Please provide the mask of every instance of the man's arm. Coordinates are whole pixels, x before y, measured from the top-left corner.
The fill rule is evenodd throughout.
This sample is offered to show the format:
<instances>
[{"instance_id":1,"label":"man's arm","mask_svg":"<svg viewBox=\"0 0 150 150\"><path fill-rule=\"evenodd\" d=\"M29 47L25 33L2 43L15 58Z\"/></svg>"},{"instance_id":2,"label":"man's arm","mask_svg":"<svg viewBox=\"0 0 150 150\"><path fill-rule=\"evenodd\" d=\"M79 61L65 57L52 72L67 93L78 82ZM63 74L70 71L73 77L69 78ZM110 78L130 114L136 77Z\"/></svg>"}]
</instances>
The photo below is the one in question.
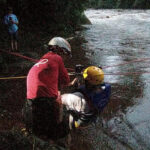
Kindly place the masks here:
<instances>
[{"instance_id":1,"label":"man's arm","mask_svg":"<svg viewBox=\"0 0 150 150\"><path fill-rule=\"evenodd\" d=\"M76 76L68 85L69 86L73 86L77 83L78 79Z\"/></svg>"},{"instance_id":2,"label":"man's arm","mask_svg":"<svg viewBox=\"0 0 150 150\"><path fill-rule=\"evenodd\" d=\"M60 56L59 70L59 81L61 86L68 86L70 82L70 76L69 78L68 72L64 65L64 63L61 57Z\"/></svg>"}]
</instances>

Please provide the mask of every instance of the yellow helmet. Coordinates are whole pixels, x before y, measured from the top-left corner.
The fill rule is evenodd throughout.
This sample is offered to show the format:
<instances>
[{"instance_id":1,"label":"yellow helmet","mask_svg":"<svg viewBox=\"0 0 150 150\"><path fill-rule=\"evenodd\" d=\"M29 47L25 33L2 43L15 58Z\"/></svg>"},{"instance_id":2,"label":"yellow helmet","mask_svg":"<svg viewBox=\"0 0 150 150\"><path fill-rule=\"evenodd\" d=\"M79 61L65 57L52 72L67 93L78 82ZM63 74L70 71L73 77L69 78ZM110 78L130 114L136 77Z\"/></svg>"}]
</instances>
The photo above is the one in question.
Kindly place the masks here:
<instances>
[{"instance_id":1,"label":"yellow helmet","mask_svg":"<svg viewBox=\"0 0 150 150\"><path fill-rule=\"evenodd\" d=\"M102 83L103 83L104 79L104 72L102 71L103 70L95 66L89 66L91 67L87 67L83 72L83 78L88 81L91 85L98 85Z\"/></svg>"}]
</instances>

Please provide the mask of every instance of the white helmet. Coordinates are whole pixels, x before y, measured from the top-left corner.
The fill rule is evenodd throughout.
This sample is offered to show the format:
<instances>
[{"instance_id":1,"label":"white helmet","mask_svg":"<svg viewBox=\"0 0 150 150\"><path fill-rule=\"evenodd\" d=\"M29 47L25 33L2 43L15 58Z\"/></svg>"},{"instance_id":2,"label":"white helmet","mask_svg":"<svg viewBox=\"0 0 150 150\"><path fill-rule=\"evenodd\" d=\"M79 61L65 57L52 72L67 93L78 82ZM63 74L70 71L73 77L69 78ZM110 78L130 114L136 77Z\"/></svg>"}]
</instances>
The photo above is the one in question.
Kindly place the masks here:
<instances>
[{"instance_id":1,"label":"white helmet","mask_svg":"<svg viewBox=\"0 0 150 150\"><path fill-rule=\"evenodd\" d=\"M64 50L65 50L70 53L71 53L71 47L67 40L63 39L65 38L59 37L55 37L53 38L49 41L48 45L59 46L60 48L64 48Z\"/></svg>"}]
</instances>

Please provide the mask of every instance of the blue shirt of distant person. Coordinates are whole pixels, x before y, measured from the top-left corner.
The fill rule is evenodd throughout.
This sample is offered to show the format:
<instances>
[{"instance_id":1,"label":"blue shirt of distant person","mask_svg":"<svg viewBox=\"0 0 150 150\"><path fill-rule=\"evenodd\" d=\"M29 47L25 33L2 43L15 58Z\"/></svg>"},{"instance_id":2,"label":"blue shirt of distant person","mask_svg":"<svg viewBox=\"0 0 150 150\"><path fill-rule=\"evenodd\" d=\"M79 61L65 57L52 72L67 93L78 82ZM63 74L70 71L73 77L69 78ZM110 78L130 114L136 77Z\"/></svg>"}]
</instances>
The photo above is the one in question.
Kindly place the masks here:
<instances>
[{"instance_id":1,"label":"blue shirt of distant person","mask_svg":"<svg viewBox=\"0 0 150 150\"><path fill-rule=\"evenodd\" d=\"M11 23L11 20L18 23L18 20L16 15L14 14L9 14L4 17L4 22L7 26L8 24L8 32L11 34L13 34L17 32L18 28L17 24L13 23Z\"/></svg>"}]
</instances>

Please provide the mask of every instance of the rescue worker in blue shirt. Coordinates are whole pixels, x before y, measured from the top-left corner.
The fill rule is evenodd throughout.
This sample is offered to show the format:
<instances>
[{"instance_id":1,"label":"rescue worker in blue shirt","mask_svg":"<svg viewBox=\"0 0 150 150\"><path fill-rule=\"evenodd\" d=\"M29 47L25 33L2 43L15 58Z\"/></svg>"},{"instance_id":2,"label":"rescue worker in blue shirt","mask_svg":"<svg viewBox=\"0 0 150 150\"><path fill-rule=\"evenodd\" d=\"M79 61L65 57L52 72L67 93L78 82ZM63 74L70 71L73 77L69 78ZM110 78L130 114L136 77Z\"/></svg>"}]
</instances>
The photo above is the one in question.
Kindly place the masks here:
<instances>
[{"instance_id":1,"label":"rescue worker in blue shirt","mask_svg":"<svg viewBox=\"0 0 150 150\"><path fill-rule=\"evenodd\" d=\"M102 69L98 67L94 66L89 66L91 67L87 67L83 72L83 79L85 80L85 84L80 86L74 93L67 93L62 95L62 103L65 107L67 111L69 114L69 128L72 129L78 128L81 127L86 127L97 119L99 113L103 111L103 110L109 102L111 94L111 85L107 83L104 82L104 73Z\"/></svg>"},{"instance_id":2,"label":"rescue worker in blue shirt","mask_svg":"<svg viewBox=\"0 0 150 150\"><path fill-rule=\"evenodd\" d=\"M11 44L11 50L16 50L17 52L18 48L18 26L19 22L17 17L14 13L13 15L13 9L10 7L8 7L8 14L4 16L4 24L7 25L8 33L10 38Z\"/></svg>"}]
</instances>

